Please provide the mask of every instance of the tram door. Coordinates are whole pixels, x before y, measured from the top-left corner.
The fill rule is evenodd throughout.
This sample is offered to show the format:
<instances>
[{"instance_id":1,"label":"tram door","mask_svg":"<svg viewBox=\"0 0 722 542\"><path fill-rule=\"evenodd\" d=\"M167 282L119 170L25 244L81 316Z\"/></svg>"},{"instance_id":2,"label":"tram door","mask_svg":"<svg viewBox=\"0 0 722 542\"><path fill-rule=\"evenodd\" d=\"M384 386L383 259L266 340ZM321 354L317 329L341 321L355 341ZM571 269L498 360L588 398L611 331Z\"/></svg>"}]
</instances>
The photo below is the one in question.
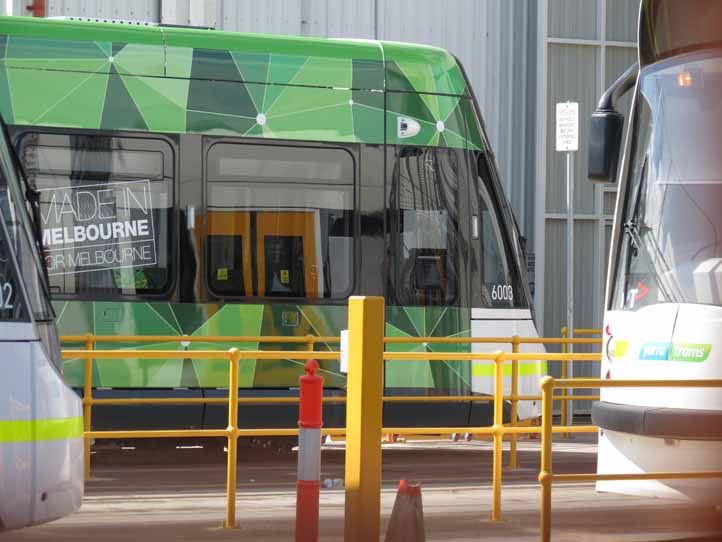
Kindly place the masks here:
<instances>
[{"instance_id":1,"label":"tram door","mask_svg":"<svg viewBox=\"0 0 722 542\"><path fill-rule=\"evenodd\" d=\"M251 296L253 291L252 282L251 213L244 211L208 212L208 219L209 269L210 273L209 280L212 290L219 294Z\"/></svg>"},{"instance_id":2,"label":"tram door","mask_svg":"<svg viewBox=\"0 0 722 542\"><path fill-rule=\"evenodd\" d=\"M305 299L338 299L348 295L352 287L354 168L353 155L345 149L229 142L210 140L205 161L206 236L206 269L210 294L218 298L243 297Z\"/></svg>"}]
</instances>

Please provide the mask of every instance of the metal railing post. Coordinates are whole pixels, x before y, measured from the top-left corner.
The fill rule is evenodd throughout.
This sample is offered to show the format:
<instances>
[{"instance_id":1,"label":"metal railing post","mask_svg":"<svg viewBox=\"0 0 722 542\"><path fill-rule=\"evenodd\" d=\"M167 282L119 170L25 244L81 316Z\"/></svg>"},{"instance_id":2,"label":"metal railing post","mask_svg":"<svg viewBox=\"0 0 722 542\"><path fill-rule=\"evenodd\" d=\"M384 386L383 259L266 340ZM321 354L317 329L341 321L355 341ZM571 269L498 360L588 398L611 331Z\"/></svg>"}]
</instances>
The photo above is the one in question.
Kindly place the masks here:
<instances>
[{"instance_id":1,"label":"metal railing post","mask_svg":"<svg viewBox=\"0 0 722 542\"><path fill-rule=\"evenodd\" d=\"M307 351L314 351L315 341L315 339L313 335L308 334L307 336L306 334L306 347Z\"/></svg>"},{"instance_id":2,"label":"metal railing post","mask_svg":"<svg viewBox=\"0 0 722 542\"><path fill-rule=\"evenodd\" d=\"M549 376L545 376L540 383L542 394L542 444L541 467L538 479L541 487L541 503L540 524L541 542L549 542L551 538L551 495L553 475L552 468L552 428L554 379Z\"/></svg>"},{"instance_id":3,"label":"metal railing post","mask_svg":"<svg viewBox=\"0 0 722 542\"><path fill-rule=\"evenodd\" d=\"M93 359L88 358L84 360L83 409L84 431L84 474L85 480L89 480L91 476L91 438L86 434L91 431L92 411L92 371ZM94 337L92 334L85 334L85 349L89 351L93 351L95 346Z\"/></svg>"},{"instance_id":4,"label":"metal railing post","mask_svg":"<svg viewBox=\"0 0 722 542\"><path fill-rule=\"evenodd\" d=\"M495 372L494 389L494 423L492 427L493 443L493 479L492 483L493 497L493 504L491 518L492 521L497 521L501 519L501 501L502 479L502 448L504 432L503 421L504 389L503 382L505 357L502 351L495 352L494 367Z\"/></svg>"},{"instance_id":5,"label":"metal railing post","mask_svg":"<svg viewBox=\"0 0 722 542\"><path fill-rule=\"evenodd\" d=\"M224 525L225 528L234 528L237 526L235 521L236 495L237 455L238 423L238 388L239 372L240 352L236 347L229 350L230 365L229 370L229 402L227 436L227 500L226 519Z\"/></svg>"},{"instance_id":6,"label":"metal railing post","mask_svg":"<svg viewBox=\"0 0 722 542\"><path fill-rule=\"evenodd\" d=\"M512 359L511 393L512 397L511 402L511 426L516 425L518 416L518 395L519 361L516 359ZM511 436L509 462L508 468L513 470L518 468L517 445L518 435L514 432ZM519 336L515 335L512 338L512 353L519 353L519 348L520 340Z\"/></svg>"},{"instance_id":7,"label":"metal railing post","mask_svg":"<svg viewBox=\"0 0 722 542\"><path fill-rule=\"evenodd\" d=\"M384 301L382 297L351 296L348 302L349 353L347 392L345 475L346 482L344 540L348 542L366 542L370 540L379 540L380 527L381 453L384 337Z\"/></svg>"},{"instance_id":8,"label":"metal railing post","mask_svg":"<svg viewBox=\"0 0 722 542\"><path fill-rule=\"evenodd\" d=\"M567 401L563 399L560 403L561 418L560 422L563 427L568 426L568 418ZM567 379L567 359L563 358L561 361L561 379ZM564 340L568 339L569 333L569 329L565 326L561 328L561 335ZM568 354L568 346L566 342L562 342L562 354ZM562 388L560 393L563 398L567 396L567 388ZM559 435L563 438L567 438L569 435L566 433Z\"/></svg>"}]
</instances>

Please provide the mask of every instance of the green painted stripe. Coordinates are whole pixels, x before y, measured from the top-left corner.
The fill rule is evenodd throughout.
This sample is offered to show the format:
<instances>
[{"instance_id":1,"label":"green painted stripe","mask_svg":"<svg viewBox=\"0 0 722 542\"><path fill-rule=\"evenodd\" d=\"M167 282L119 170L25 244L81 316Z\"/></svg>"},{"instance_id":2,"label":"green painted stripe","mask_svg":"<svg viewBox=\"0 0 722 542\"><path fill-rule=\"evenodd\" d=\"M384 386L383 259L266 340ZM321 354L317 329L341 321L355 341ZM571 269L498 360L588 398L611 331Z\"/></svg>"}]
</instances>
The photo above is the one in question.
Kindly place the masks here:
<instances>
[{"instance_id":1,"label":"green painted stripe","mask_svg":"<svg viewBox=\"0 0 722 542\"><path fill-rule=\"evenodd\" d=\"M547 374L547 364L543 361L537 362L519 362L519 376L532 376L536 375L541 376ZM494 371L495 365L492 363L474 363L472 366L472 377L490 377L494 375ZM512 368L511 363L505 363L504 368L504 376L511 376L512 372Z\"/></svg>"},{"instance_id":2,"label":"green painted stripe","mask_svg":"<svg viewBox=\"0 0 722 542\"><path fill-rule=\"evenodd\" d=\"M59 440L82 437L83 433L83 417L74 417L72 418L44 419L34 420L4 420L0 421L0 442L31 442L36 441Z\"/></svg>"}]
</instances>

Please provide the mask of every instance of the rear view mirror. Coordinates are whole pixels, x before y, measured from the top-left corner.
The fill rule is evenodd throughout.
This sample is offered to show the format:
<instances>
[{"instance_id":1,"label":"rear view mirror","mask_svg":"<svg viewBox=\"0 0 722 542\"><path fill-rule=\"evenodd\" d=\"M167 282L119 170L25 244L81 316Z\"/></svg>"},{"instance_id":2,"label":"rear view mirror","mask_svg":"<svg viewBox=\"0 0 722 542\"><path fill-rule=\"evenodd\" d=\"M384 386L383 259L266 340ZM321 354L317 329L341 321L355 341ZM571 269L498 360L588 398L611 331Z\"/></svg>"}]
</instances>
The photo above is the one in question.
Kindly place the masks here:
<instances>
[{"instance_id":1,"label":"rear view mirror","mask_svg":"<svg viewBox=\"0 0 722 542\"><path fill-rule=\"evenodd\" d=\"M599 182L612 183L616 182L616 175L620 152L624 121L624 116L614 110L597 110L592 115L590 127L588 157L588 176L591 181Z\"/></svg>"},{"instance_id":2,"label":"rear view mirror","mask_svg":"<svg viewBox=\"0 0 722 542\"><path fill-rule=\"evenodd\" d=\"M620 98L634 87L638 73L638 64L634 62L604 93L600 99L596 110L591 117L588 153L588 176L591 181L609 183L615 183L621 147L624 122L624 116L615 110L615 105Z\"/></svg>"}]
</instances>

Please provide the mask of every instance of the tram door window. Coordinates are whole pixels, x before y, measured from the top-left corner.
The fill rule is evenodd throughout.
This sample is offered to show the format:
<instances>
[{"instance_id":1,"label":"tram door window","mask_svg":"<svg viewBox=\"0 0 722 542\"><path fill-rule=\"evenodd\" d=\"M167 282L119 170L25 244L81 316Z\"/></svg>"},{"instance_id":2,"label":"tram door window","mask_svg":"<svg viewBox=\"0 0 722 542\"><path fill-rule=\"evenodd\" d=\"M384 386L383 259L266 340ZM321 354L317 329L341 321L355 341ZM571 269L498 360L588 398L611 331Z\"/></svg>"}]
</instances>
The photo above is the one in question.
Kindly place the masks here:
<instances>
[{"instance_id":1,"label":"tram door window","mask_svg":"<svg viewBox=\"0 0 722 542\"><path fill-rule=\"evenodd\" d=\"M256 241L258 249L258 292L260 296L297 297L318 297L319 289L319 270L315 240L315 230L317 218L315 213L302 212L267 213L261 212L256 215Z\"/></svg>"},{"instance_id":2,"label":"tram door window","mask_svg":"<svg viewBox=\"0 0 722 542\"><path fill-rule=\"evenodd\" d=\"M252 289L250 223L250 212L222 213L214 212L208 214L208 244L209 266L210 271L208 279L211 290L222 295L251 295Z\"/></svg>"},{"instance_id":3,"label":"tram door window","mask_svg":"<svg viewBox=\"0 0 722 542\"><path fill-rule=\"evenodd\" d=\"M49 277L51 293L72 296L108 297L164 294L170 289L172 278L174 217L173 208L173 187L174 171L172 148L164 140L99 136L52 134L25 134L20 139L21 155L30 183L38 192L42 239Z\"/></svg>"},{"instance_id":4,"label":"tram door window","mask_svg":"<svg viewBox=\"0 0 722 542\"><path fill-rule=\"evenodd\" d=\"M346 150L333 148L293 147L219 142L210 146L207 157L207 193L208 209L207 270L209 290L218 297L340 298L348 295L352 289L353 254L354 160Z\"/></svg>"},{"instance_id":5,"label":"tram door window","mask_svg":"<svg viewBox=\"0 0 722 542\"><path fill-rule=\"evenodd\" d=\"M391 195L391 208L396 209L395 215L397 223L392 234L395 238L394 275L396 297L399 303L406 305L448 305L456 302L458 286L458 254L459 230L458 209L459 177L466 174L467 168L463 153L454 149L409 146L397 148Z\"/></svg>"}]
</instances>

